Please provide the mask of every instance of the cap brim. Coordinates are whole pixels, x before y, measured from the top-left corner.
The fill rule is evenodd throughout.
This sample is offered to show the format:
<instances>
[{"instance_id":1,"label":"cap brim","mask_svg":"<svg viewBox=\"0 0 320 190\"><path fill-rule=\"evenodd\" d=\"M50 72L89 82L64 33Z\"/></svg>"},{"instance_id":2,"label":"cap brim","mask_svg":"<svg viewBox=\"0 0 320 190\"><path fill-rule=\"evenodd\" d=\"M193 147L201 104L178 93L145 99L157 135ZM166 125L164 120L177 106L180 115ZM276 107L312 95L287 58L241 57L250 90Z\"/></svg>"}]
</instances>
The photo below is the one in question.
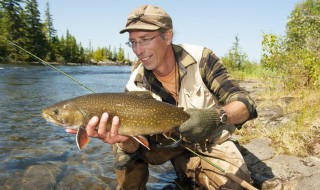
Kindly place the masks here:
<instances>
[{"instance_id":1,"label":"cap brim","mask_svg":"<svg viewBox=\"0 0 320 190\"><path fill-rule=\"evenodd\" d=\"M125 28L120 31L120 34L124 34L123 33L128 31L131 30L149 30L154 31L152 30L157 30L161 27L158 26L144 23L133 23L135 24L131 24Z\"/></svg>"}]
</instances>

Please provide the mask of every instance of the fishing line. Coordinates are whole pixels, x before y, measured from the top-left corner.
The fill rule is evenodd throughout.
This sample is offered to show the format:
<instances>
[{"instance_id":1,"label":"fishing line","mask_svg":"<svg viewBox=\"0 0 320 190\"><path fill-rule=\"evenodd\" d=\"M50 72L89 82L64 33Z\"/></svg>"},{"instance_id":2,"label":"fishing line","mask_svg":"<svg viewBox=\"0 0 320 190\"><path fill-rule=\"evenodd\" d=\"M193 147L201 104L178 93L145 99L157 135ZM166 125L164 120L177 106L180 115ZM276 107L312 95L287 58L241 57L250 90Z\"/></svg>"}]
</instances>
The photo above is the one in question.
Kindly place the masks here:
<instances>
[{"instance_id":1,"label":"fishing line","mask_svg":"<svg viewBox=\"0 0 320 190\"><path fill-rule=\"evenodd\" d=\"M243 187L248 189L251 190L257 190L257 189L247 182L231 173L226 173L226 171L217 165L213 163L209 160L197 153L191 149L181 144L181 146L182 146L192 153L199 157L201 159L205 161L209 164L223 173L223 174L239 184ZM61 70L45 61L28 51L11 41L0 35L0 38L13 45L19 49L25 52L38 60L43 64L50 67L55 70L64 75L78 84L82 86L88 90L94 93L96 93L95 91L79 81ZM174 138L170 137L171 139L172 140L176 142L176 141ZM179 188L181 188L180 185Z\"/></svg>"},{"instance_id":2,"label":"fishing line","mask_svg":"<svg viewBox=\"0 0 320 190\"><path fill-rule=\"evenodd\" d=\"M194 151L181 143L182 148L183 147L203 160L212 166L220 171L227 177L229 177L229 178L243 187L249 190L258 190L250 184L244 180L231 173L228 173L223 169L209 160L203 156ZM177 140L169 136L169 138L175 142Z\"/></svg>"},{"instance_id":3,"label":"fishing line","mask_svg":"<svg viewBox=\"0 0 320 190\"><path fill-rule=\"evenodd\" d=\"M45 61L28 51L23 48L15 43L7 39L1 35L0 36L1 38L7 42L13 45L19 49L25 52L38 60L43 64L50 67L55 70L72 80L83 87L90 91L94 93L96 93L95 91L79 81L56 67Z\"/></svg>"}]
</instances>

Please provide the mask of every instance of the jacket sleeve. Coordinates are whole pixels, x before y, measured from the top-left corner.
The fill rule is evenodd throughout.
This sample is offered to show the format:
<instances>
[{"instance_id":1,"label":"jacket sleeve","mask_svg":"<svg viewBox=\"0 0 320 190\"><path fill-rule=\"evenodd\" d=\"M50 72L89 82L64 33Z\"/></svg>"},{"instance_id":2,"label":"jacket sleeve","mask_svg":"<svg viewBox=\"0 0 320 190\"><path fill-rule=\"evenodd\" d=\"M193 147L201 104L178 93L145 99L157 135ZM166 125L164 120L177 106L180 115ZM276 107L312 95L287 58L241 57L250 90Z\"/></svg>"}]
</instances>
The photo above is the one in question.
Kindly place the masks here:
<instances>
[{"instance_id":1,"label":"jacket sleeve","mask_svg":"<svg viewBox=\"0 0 320 190\"><path fill-rule=\"evenodd\" d=\"M229 103L233 101L239 101L243 102L246 106L248 110L250 115L249 120L257 117L256 105L253 100L245 89L241 88L236 80L232 79L224 66L217 56L209 49L205 48L203 52L202 58L199 64L200 72L202 79L208 88L218 100L220 104L224 105Z\"/></svg>"}]
</instances>

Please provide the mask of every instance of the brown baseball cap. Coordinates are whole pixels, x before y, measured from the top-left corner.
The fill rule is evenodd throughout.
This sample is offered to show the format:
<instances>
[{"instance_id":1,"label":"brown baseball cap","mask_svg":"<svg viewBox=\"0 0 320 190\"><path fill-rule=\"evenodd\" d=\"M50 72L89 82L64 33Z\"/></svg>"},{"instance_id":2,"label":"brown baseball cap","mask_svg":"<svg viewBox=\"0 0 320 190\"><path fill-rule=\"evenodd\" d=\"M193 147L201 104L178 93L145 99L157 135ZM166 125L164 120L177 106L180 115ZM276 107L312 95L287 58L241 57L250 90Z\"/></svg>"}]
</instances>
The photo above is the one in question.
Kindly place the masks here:
<instances>
[{"instance_id":1,"label":"brown baseball cap","mask_svg":"<svg viewBox=\"0 0 320 190\"><path fill-rule=\"evenodd\" d=\"M157 30L161 28L168 29L172 29L172 20L170 16L161 8L156 6L148 5L142 5L131 12L128 16L127 20L126 27L120 31L120 35L121 34L130 30L151 30L149 31Z\"/></svg>"}]
</instances>

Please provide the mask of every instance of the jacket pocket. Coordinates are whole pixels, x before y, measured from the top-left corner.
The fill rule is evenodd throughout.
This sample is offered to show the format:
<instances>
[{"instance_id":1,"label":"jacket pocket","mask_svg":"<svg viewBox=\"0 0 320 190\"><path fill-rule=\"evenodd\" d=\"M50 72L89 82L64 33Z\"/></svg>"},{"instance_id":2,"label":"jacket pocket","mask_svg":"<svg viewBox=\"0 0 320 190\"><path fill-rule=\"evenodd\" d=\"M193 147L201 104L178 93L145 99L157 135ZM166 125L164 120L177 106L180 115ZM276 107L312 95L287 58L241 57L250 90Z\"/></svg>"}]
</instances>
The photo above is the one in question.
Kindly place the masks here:
<instances>
[{"instance_id":1,"label":"jacket pocket","mask_svg":"<svg viewBox=\"0 0 320 190\"><path fill-rule=\"evenodd\" d=\"M191 89L185 89L185 99L187 106L187 108L204 109L205 108L212 107L214 104L214 100L211 94L203 84L196 84L198 85L193 85Z\"/></svg>"}]
</instances>

